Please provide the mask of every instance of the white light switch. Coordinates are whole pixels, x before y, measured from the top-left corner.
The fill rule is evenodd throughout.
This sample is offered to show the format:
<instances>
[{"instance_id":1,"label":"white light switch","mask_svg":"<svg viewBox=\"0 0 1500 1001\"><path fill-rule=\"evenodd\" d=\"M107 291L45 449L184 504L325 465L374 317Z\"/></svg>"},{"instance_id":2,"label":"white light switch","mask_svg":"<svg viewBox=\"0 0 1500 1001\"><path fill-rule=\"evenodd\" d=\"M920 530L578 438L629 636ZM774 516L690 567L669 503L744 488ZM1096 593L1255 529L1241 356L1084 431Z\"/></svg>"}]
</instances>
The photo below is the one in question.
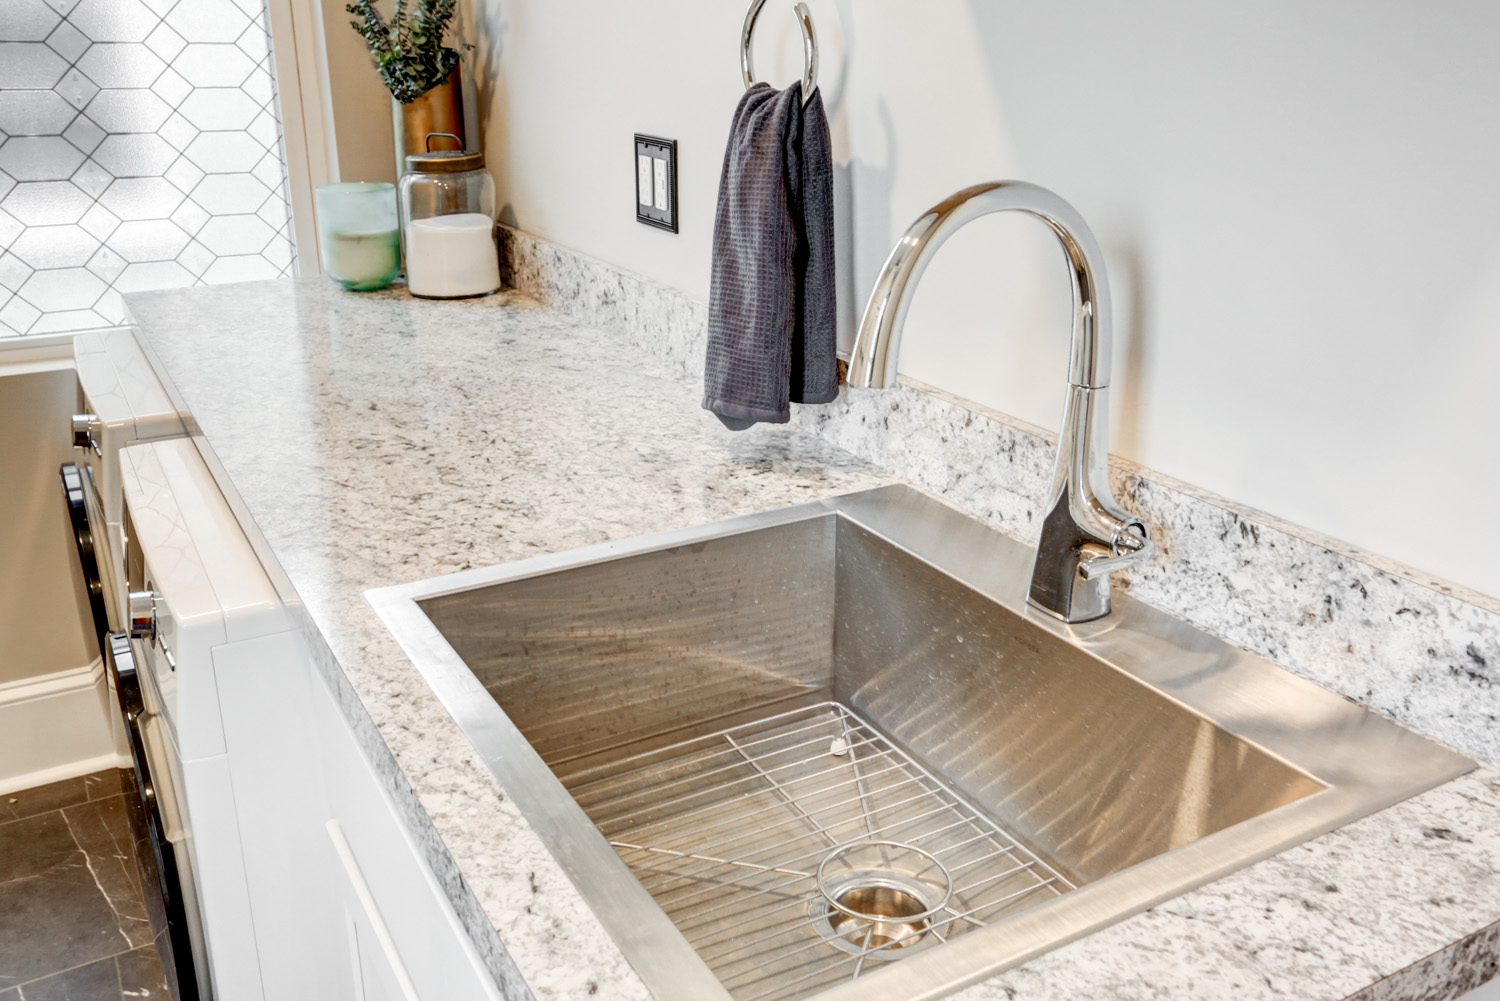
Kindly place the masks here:
<instances>
[{"instance_id":1,"label":"white light switch","mask_svg":"<svg viewBox=\"0 0 1500 1001\"><path fill-rule=\"evenodd\" d=\"M653 189L654 182L653 163L654 158L641 154L638 158L638 200L640 204L649 207L654 204Z\"/></svg>"},{"instance_id":2,"label":"white light switch","mask_svg":"<svg viewBox=\"0 0 1500 1001\"><path fill-rule=\"evenodd\" d=\"M665 159L651 158L654 166L655 188L655 208L664 212L668 208L667 169L667 163Z\"/></svg>"}]
</instances>

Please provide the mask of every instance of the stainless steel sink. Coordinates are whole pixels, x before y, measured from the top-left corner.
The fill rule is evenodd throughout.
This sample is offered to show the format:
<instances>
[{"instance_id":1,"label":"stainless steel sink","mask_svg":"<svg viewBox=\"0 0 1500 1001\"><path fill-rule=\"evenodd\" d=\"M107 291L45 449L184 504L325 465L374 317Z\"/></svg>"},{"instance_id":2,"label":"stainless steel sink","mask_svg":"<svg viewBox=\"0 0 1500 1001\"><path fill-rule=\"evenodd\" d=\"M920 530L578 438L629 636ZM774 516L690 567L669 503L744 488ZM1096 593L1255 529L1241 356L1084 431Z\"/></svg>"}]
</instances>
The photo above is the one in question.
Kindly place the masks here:
<instances>
[{"instance_id":1,"label":"stainless steel sink","mask_svg":"<svg viewBox=\"0 0 1500 1001\"><path fill-rule=\"evenodd\" d=\"M934 998L1472 769L1475 762L1121 593L1109 618L1073 627L1026 610L1030 548L913 490L900 486L369 592L369 599L660 1001Z\"/></svg>"}]
</instances>

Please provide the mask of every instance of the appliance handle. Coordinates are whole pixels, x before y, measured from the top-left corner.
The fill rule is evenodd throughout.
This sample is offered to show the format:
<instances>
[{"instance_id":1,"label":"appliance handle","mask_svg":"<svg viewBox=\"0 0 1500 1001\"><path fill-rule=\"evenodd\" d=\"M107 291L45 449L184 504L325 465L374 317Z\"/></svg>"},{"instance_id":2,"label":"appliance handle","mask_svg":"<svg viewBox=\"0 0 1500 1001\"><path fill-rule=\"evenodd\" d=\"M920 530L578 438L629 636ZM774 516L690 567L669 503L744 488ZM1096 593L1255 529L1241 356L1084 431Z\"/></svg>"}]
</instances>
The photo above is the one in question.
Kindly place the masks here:
<instances>
[{"instance_id":1,"label":"appliance handle","mask_svg":"<svg viewBox=\"0 0 1500 1001\"><path fill-rule=\"evenodd\" d=\"M158 894L165 912L166 924L165 934L153 925L158 950L169 978L169 993L173 1001L200 1001L182 879L178 867L178 857L172 839L172 819L164 815L167 797L159 794L146 746L148 735L143 727L151 718L138 713L127 713L125 718L136 781L135 802L131 814L143 892Z\"/></svg>"},{"instance_id":2,"label":"appliance handle","mask_svg":"<svg viewBox=\"0 0 1500 1001\"><path fill-rule=\"evenodd\" d=\"M128 719L144 715L144 701L141 689L141 684L128 634L124 632L114 632L107 635L105 647L105 665L113 678L115 691L122 711Z\"/></svg>"},{"instance_id":3,"label":"appliance handle","mask_svg":"<svg viewBox=\"0 0 1500 1001\"><path fill-rule=\"evenodd\" d=\"M109 628L95 538L96 526L92 525L89 515L86 492L94 488L76 463L68 462L60 465L59 474L95 629L95 638L103 658L108 656L106 638Z\"/></svg>"}]
</instances>

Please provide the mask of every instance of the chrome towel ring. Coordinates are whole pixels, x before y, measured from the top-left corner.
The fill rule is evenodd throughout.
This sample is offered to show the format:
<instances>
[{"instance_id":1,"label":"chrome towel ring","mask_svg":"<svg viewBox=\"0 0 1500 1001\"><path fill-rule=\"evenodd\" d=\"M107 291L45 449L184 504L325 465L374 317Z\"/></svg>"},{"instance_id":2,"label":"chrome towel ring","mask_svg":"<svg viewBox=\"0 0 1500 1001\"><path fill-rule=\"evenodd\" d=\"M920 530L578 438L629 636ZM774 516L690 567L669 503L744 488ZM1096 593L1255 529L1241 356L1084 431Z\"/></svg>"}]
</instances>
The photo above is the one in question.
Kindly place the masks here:
<instances>
[{"instance_id":1,"label":"chrome towel ring","mask_svg":"<svg viewBox=\"0 0 1500 1001\"><path fill-rule=\"evenodd\" d=\"M803 1L794 5L794 14L802 31L804 54L804 73L802 81L803 104L808 102L817 83L818 55L815 31L808 7ZM745 17L741 39L741 67L744 84L747 90L755 83L752 50L752 34L758 17L767 0L752 0Z\"/></svg>"}]
</instances>

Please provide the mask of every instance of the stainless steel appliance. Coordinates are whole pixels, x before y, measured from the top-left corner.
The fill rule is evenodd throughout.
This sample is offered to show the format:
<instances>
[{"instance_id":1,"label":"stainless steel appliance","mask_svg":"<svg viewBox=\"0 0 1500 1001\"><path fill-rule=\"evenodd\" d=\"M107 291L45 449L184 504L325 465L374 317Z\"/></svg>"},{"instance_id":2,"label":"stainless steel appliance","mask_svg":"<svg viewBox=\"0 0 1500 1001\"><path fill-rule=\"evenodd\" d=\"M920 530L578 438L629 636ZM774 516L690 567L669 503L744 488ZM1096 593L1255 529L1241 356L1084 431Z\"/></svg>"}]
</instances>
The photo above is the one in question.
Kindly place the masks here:
<instances>
[{"instance_id":1,"label":"stainless steel appliance","mask_svg":"<svg viewBox=\"0 0 1500 1001\"><path fill-rule=\"evenodd\" d=\"M127 631L110 631L104 596L102 561L112 557L97 528L103 523L101 506L91 476L72 462L61 467L61 478L97 636L110 685L116 697L132 764L134 792L128 799L135 860L153 935L172 996L177 1001L194 1001L209 994L200 990L193 946L194 937L200 937L191 878L191 862L184 848L185 830L167 756L167 741L157 714L149 712Z\"/></svg>"},{"instance_id":2,"label":"stainless steel appliance","mask_svg":"<svg viewBox=\"0 0 1500 1001\"><path fill-rule=\"evenodd\" d=\"M130 816L138 872L153 935L174 1000L193 1001L211 996L180 796L169 763L171 736L143 687L129 639L131 608L124 554L124 502L119 470L121 450L139 442L183 437L186 425L155 376L133 330L121 329L77 334L72 345L84 412L74 416L71 429L79 460L61 465L60 480L72 527L96 637L114 701L117 749L129 758L134 779Z\"/></svg>"}]
</instances>

